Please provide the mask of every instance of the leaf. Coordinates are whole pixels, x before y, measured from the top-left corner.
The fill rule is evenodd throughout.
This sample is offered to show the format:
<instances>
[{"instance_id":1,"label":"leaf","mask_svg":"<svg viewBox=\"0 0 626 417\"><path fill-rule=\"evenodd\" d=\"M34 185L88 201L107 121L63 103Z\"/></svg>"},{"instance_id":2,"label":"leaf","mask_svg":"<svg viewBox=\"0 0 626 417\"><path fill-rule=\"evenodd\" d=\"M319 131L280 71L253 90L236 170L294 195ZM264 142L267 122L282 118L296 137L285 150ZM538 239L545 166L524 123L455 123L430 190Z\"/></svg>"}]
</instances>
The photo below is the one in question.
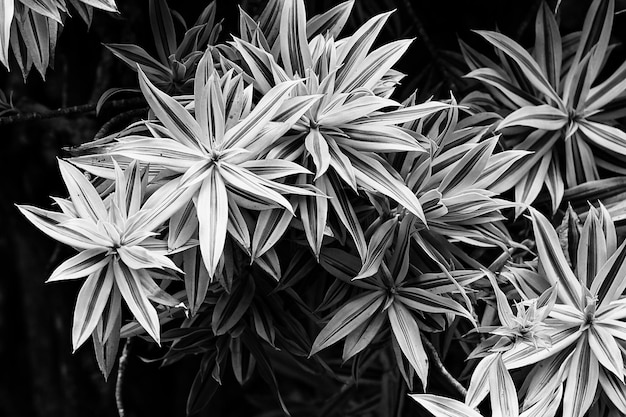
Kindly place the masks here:
<instances>
[{"instance_id":1,"label":"leaf","mask_svg":"<svg viewBox=\"0 0 626 417\"><path fill-rule=\"evenodd\" d=\"M476 408L484 399L490 391L490 370L495 360L499 358L499 354L491 354L481 359L481 360L473 371L465 400L465 404L472 409ZM491 395L498 395L500 388L494 393Z\"/></svg>"},{"instance_id":2,"label":"leaf","mask_svg":"<svg viewBox=\"0 0 626 417\"><path fill-rule=\"evenodd\" d=\"M615 252L604 264L597 273L589 289L593 295L597 296L601 307L608 305L611 301L618 300L622 295L626 287L626 242L623 242Z\"/></svg>"},{"instance_id":3,"label":"leaf","mask_svg":"<svg viewBox=\"0 0 626 417\"><path fill-rule=\"evenodd\" d=\"M231 293L223 293L218 300L212 315L212 328L216 335L224 335L236 325L242 318L250 306L256 290L256 287L253 279L237 279Z\"/></svg>"},{"instance_id":4,"label":"leaf","mask_svg":"<svg viewBox=\"0 0 626 417\"><path fill-rule=\"evenodd\" d=\"M611 402L622 414L626 414L626 387L623 382L617 378L614 374L610 373L603 369L600 369L599 378L600 384L605 395L609 398Z\"/></svg>"},{"instance_id":5,"label":"leaf","mask_svg":"<svg viewBox=\"0 0 626 417\"><path fill-rule=\"evenodd\" d=\"M554 15L547 3L542 1L540 5L535 24L535 44L534 53L538 65L546 76L552 87L558 89L561 75L562 53L562 40L559 32L559 28Z\"/></svg>"},{"instance_id":6,"label":"leaf","mask_svg":"<svg viewBox=\"0 0 626 417\"><path fill-rule=\"evenodd\" d=\"M113 261L113 272L117 286L126 303L138 322L159 345L160 343L160 328L159 319L156 311L149 301L140 282L140 278L134 270L128 268L125 264L120 262L117 259Z\"/></svg>"},{"instance_id":7,"label":"leaf","mask_svg":"<svg viewBox=\"0 0 626 417\"><path fill-rule=\"evenodd\" d=\"M599 368L598 361L592 352L586 336L582 336L579 340L572 358L563 399L563 417L582 417L588 410L591 406L595 395L599 377Z\"/></svg>"},{"instance_id":8,"label":"leaf","mask_svg":"<svg viewBox=\"0 0 626 417\"><path fill-rule=\"evenodd\" d=\"M388 315L394 336L403 353L416 372L421 381L425 390L427 385L428 365L428 359L422 344L419 327L416 321L408 309L399 303L392 303L388 310Z\"/></svg>"},{"instance_id":9,"label":"leaf","mask_svg":"<svg viewBox=\"0 0 626 417\"><path fill-rule=\"evenodd\" d=\"M274 246L283 236L293 217L293 215L288 211L280 209L263 210L259 215L252 240L252 250L251 257L256 258L262 255Z\"/></svg>"},{"instance_id":10,"label":"leaf","mask_svg":"<svg viewBox=\"0 0 626 417\"><path fill-rule=\"evenodd\" d=\"M68 216L62 213L58 213L45 210L30 206L17 206L21 213L34 225L40 230L50 237L60 242L72 247L83 250L94 249L101 249L102 245L98 242L94 242L89 236L72 229L66 227L62 227L60 224L69 220Z\"/></svg>"},{"instance_id":11,"label":"leaf","mask_svg":"<svg viewBox=\"0 0 626 417\"><path fill-rule=\"evenodd\" d=\"M587 286L591 286L593 280L600 269L607 261L607 254L606 241L601 224L594 208L589 213L583 227L579 242L577 255L576 272L578 279Z\"/></svg>"},{"instance_id":12,"label":"leaf","mask_svg":"<svg viewBox=\"0 0 626 417\"><path fill-rule=\"evenodd\" d=\"M626 133L619 129L600 123L584 120L579 123L580 130L588 141L604 150L620 155L626 156Z\"/></svg>"},{"instance_id":13,"label":"leaf","mask_svg":"<svg viewBox=\"0 0 626 417\"><path fill-rule=\"evenodd\" d=\"M14 1L2 1L0 5L0 15L2 18L0 21L0 61L8 70L9 66L9 51L10 39L11 25L14 15Z\"/></svg>"},{"instance_id":14,"label":"leaf","mask_svg":"<svg viewBox=\"0 0 626 417\"><path fill-rule=\"evenodd\" d=\"M568 121L568 116L562 111L549 105L541 105L537 106L531 106L523 107L510 114L498 125L497 129L501 130L508 127L517 126L524 126L538 129L551 131L558 130L564 127Z\"/></svg>"},{"instance_id":15,"label":"leaf","mask_svg":"<svg viewBox=\"0 0 626 417\"><path fill-rule=\"evenodd\" d=\"M318 260L324 237L324 233L327 227L328 209L328 198L315 196L314 197L302 196L297 199L298 203L299 211L306 238L316 258ZM323 192L327 192L327 182L323 177L315 181L315 185ZM300 181L307 182L304 178Z\"/></svg>"},{"instance_id":16,"label":"leaf","mask_svg":"<svg viewBox=\"0 0 626 417\"><path fill-rule=\"evenodd\" d=\"M419 201L413 192L403 183L391 175L387 169L377 160L367 155L345 149L349 154L354 167L357 180L360 185L379 192L389 197L402 205L421 220L423 224L427 223Z\"/></svg>"},{"instance_id":17,"label":"leaf","mask_svg":"<svg viewBox=\"0 0 626 417\"><path fill-rule=\"evenodd\" d=\"M279 35L280 49L282 60L286 70L289 75L297 75L304 76L306 69L312 68L312 61L311 54L307 40L306 25L306 14L304 0L285 0L282 6Z\"/></svg>"},{"instance_id":18,"label":"leaf","mask_svg":"<svg viewBox=\"0 0 626 417\"><path fill-rule=\"evenodd\" d=\"M611 332L601 326L591 326L588 332L589 344L590 348L600 364L606 369L613 373L623 382L624 376L624 364L620 347Z\"/></svg>"},{"instance_id":19,"label":"leaf","mask_svg":"<svg viewBox=\"0 0 626 417\"><path fill-rule=\"evenodd\" d=\"M221 170L212 167L208 176L203 182L198 195L196 203L199 225L199 232L200 246L204 262L210 277L213 277L224 248L227 229L229 199L226 190L226 186L221 174Z\"/></svg>"},{"instance_id":20,"label":"leaf","mask_svg":"<svg viewBox=\"0 0 626 417\"><path fill-rule=\"evenodd\" d=\"M206 296L211 279L203 263L199 247L197 247L183 252L183 269L185 273L184 277L185 281L185 289L187 296L189 307L192 316L196 315Z\"/></svg>"},{"instance_id":21,"label":"leaf","mask_svg":"<svg viewBox=\"0 0 626 417\"><path fill-rule=\"evenodd\" d=\"M613 21L614 10L615 6L613 0L594 0L588 10L583 27L582 33L578 43L576 54L570 67L570 73L574 73L578 63L582 61L587 54L595 47L597 50L597 55L594 59L598 62L602 62L605 56L610 38Z\"/></svg>"},{"instance_id":22,"label":"leaf","mask_svg":"<svg viewBox=\"0 0 626 417\"><path fill-rule=\"evenodd\" d=\"M80 171L68 162L59 159L58 164L64 181L69 193L75 209L79 216L86 219L90 219L96 222L99 220L104 221L108 219L108 215L107 210L102 200L94 187Z\"/></svg>"},{"instance_id":23,"label":"leaf","mask_svg":"<svg viewBox=\"0 0 626 417\"><path fill-rule=\"evenodd\" d=\"M404 55L414 40L398 40L384 45L371 52L362 62L359 66L359 72L355 71L343 80L341 87L338 91L348 92L360 88L366 88L372 90L391 69L394 64Z\"/></svg>"},{"instance_id":24,"label":"leaf","mask_svg":"<svg viewBox=\"0 0 626 417\"><path fill-rule=\"evenodd\" d=\"M326 173L330 163L330 157L329 148L325 138L323 136L318 129L310 129L305 138L305 148L311 156L316 167L316 171L315 180Z\"/></svg>"},{"instance_id":25,"label":"leaf","mask_svg":"<svg viewBox=\"0 0 626 417\"><path fill-rule=\"evenodd\" d=\"M176 39L174 25L171 12L167 4L166 0L149 0L149 12L150 24L158 56L163 63L169 63L169 56L173 54L176 50Z\"/></svg>"},{"instance_id":26,"label":"leaf","mask_svg":"<svg viewBox=\"0 0 626 417\"><path fill-rule=\"evenodd\" d=\"M376 274L383 260L383 258L387 250L393 242L393 238L396 230L397 223L397 219L393 218L386 221L376 228L368 244L366 257L359 272L353 279L356 280L365 278Z\"/></svg>"},{"instance_id":27,"label":"leaf","mask_svg":"<svg viewBox=\"0 0 626 417\"><path fill-rule=\"evenodd\" d=\"M309 40L318 35L322 35L331 37L337 40L340 33L347 21L354 5L354 0L350 0L339 4L325 12L319 15L314 16L307 21L306 30L307 37Z\"/></svg>"},{"instance_id":28,"label":"leaf","mask_svg":"<svg viewBox=\"0 0 626 417\"><path fill-rule=\"evenodd\" d=\"M439 314L452 314L464 317L473 322L474 320L471 314L457 302L451 299L420 288L408 287L402 287L397 289L397 300L409 308L419 312L423 312Z\"/></svg>"},{"instance_id":29,"label":"leaf","mask_svg":"<svg viewBox=\"0 0 626 417\"><path fill-rule=\"evenodd\" d=\"M310 354L311 356L337 342L345 337L364 323L377 312L384 299L383 292L377 291L368 293L351 300L335 313L331 319L318 335L313 343Z\"/></svg>"},{"instance_id":30,"label":"leaf","mask_svg":"<svg viewBox=\"0 0 626 417\"><path fill-rule=\"evenodd\" d=\"M552 285L559 283L557 291L561 300L572 306L576 306L580 307L582 300L581 285L572 271L561 249L559 240L555 230L546 218L537 211L531 208L530 211L533 223L539 259L545 272L545 276Z\"/></svg>"},{"instance_id":31,"label":"leaf","mask_svg":"<svg viewBox=\"0 0 626 417\"><path fill-rule=\"evenodd\" d=\"M110 259L107 248L98 248L96 249L88 249L80 252L80 253L65 261L54 270L50 277L46 282L50 282L75 279L84 277L95 273L106 266L109 263Z\"/></svg>"},{"instance_id":32,"label":"leaf","mask_svg":"<svg viewBox=\"0 0 626 417\"><path fill-rule=\"evenodd\" d=\"M517 395L517 391L512 379L500 355L498 355L489 371L489 385L491 394L490 396L492 412L492 417L517 417L519 414Z\"/></svg>"},{"instance_id":33,"label":"leaf","mask_svg":"<svg viewBox=\"0 0 626 417\"><path fill-rule=\"evenodd\" d=\"M482 417L482 415L470 407L456 400L435 395L429 394L410 394L409 396L420 404L434 416L437 417Z\"/></svg>"},{"instance_id":34,"label":"leaf","mask_svg":"<svg viewBox=\"0 0 626 417\"><path fill-rule=\"evenodd\" d=\"M202 132L200 127L196 121L186 109L174 99L155 87L146 76L141 67L138 67L139 79L140 88L151 109L171 134L174 139L193 150L200 150L202 141Z\"/></svg>"},{"instance_id":35,"label":"leaf","mask_svg":"<svg viewBox=\"0 0 626 417\"><path fill-rule=\"evenodd\" d=\"M171 73L171 70L166 66L152 57L142 48L138 46L130 44L120 44L110 43L103 45L111 52L120 59L134 71L137 71L137 64L144 71L149 78L165 82Z\"/></svg>"},{"instance_id":36,"label":"leaf","mask_svg":"<svg viewBox=\"0 0 626 417\"><path fill-rule=\"evenodd\" d=\"M503 52L516 62L525 76L531 84L555 103L560 108L564 107L559 97L543 74L539 66L529 54L521 46L511 39L500 33L488 31L475 31L501 51Z\"/></svg>"},{"instance_id":37,"label":"leaf","mask_svg":"<svg viewBox=\"0 0 626 417\"><path fill-rule=\"evenodd\" d=\"M472 186L484 170L497 143L498 138L494 137L475 146L471 149L460 159L443 179L438 187L438 189L444 197L468 188Z\"/></svg>"},{"instance_id":38,"label":"leaf","mask_svg":"<svg viewBox=\"0 0 626 417\"><path fill-rule=\"evenodd\" d=\"M93 332L101 317L110 295L114 279L111 265L91 274L83 284L77 298L73 319L72 334L72 339L73 351L77 350Z\"/></svg>"},{"instance_id":39,"label":"leaf","mask_svg":"<svg viewBox=\"0 0 626 417\"><path fill-rule=\"evenodd\" d=\"M349 334L346 338L343 350L342 359L344 362L368 347L378 333L386 317L382 312L374 315Z\"/></svg>"},{"instance_id":40,"label":"leaf","mask_svg":"<svg viewBox=\"0 0 626 417\"><path fill-rule=\"evenodd\" d=\"M106 11L112 12L119 13L116 4L114 0L79 0L86 4L93 7Z\"/></svg>"}]
</instances>

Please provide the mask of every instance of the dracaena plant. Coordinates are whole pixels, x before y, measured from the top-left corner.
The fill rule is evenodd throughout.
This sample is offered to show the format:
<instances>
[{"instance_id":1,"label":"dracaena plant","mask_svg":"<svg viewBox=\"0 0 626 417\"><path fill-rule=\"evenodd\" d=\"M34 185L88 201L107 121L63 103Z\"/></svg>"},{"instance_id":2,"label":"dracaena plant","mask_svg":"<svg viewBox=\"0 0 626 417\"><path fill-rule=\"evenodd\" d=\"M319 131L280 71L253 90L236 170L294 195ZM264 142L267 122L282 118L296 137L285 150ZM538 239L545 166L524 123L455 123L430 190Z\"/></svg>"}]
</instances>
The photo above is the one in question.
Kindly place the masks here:
<instances>
[{"instance_id":1,"label":"dracaena plant","mask_svg":"<svg viewBox=\"0 0 626 417\"><path fill-rule=\"evenodd\" d=\"M25 81L33 65L44 79L48 67L53 60L58 36L62 29L64 20L70 13L67 3L63 0L5 0L0 3L0 62L4 67L9 68L9 48L12 50ZM87 24L91 23L94 8L110 12L118 12L117 7L114 0L70 0L69 2Z\"/></svg>"},{"instance_id":2,"label":"dracaena plant","mask_svg":"<svg viewBox=\"0 0 626 417\"><path fill-rule=\"evenodd\" d=\"M143 93L160 124L149 123L151 136L132 135L121 138L110 148L109 153L141 161L172 171L171 175L183 188L191 190L199 229L199 239L202 256L210 277L214 276L223 251L228 232L246 252L251 253L249 231L240 209L265 210L277 208L293 214L293 207L282 194L317 195L313 190L281 183L276 180L289 175L308 174L307 170L295 163L279 159L259 158L261 151L272 145L315 100L315 95L289 99L289 95L299 81L281 83L272 89L251 109L252 90L248 87L244 87L242 77L234 75L232 71L220 77L213 67L210 53L206 53L197 68L194 87L194 116L178 102L154 86L139 69L140 85ZM183 226L178 233L185 234L188 227L193 227L193 220L188 222L187 217L179 221Z\"/></svg>"},{"instance_id":3,"label":"dracaena plant","mask_svg":"<svg viewBox=\"0 0 626 417\"><path fill-rule=\"evenodd\" d=\"M624 321L626 316L626 308L624 303L626 243L619 245L613 222L607 210L602 205L599 210L592 207L582 228L571 210L565 220L564 232L560 236L545 217L532 208L531 213L538 255L535 262L510 267L501 275L515 287L517 313L513 314L507 297L493 280L500 325L481 329L492 334L476 348L473 356L483 358L475 368L464 405L445 399L438 399L453 408L462 411L460 415L474 415L472 410L490 393L492 410L498 410L499 415L554 416L561 407L563 417L581 417L587 414L598 415L602 409L614 416L626 413L626 386L624 382L623 342L626 337ZM522 390L518 390L509 374L509 370L529 367ZM424 405L434 400L430 397L415 396ZM518 406L518 392L522 401ZM443 411L436 416L447 416Z\"/></svg>"},{"instance_id":4,"label":"dracaena plant","mask_svg":"<svg viewBox=\"0 0 626 417\"><path fill-rule=\"evenodd\" d=\"M466 46L463 48L467 62L472 70L468 76L481 82L487 89L487 94L481 92L469 95L464 102L483 108L487 107L499 111L504 118L496 126L503 134L502 142L506 148L532 151L533 155L520 163L517 172L509 177L515 184L515 201L530 204L537 198L544 184L549 192L555 212L563 197L564 189L602 178L602 170L620 174L626 173L620 161L626 156L626 135L614 120L624 115L622 103L626 89L624 78L626 64L622 65L607 77L602 75L611 50L609 42L614 18L614 0L595 0L588 11L582 31L561 37L554 14L544 2L537 15L534 48L527 50L510 38L500 33L485 31L477 32L494 46L498 54L498 61L493 61Z\"/></svg>"},{"instance_id":5,"label":"dracaena plant","mask_svg":"<svg viewBox=\"0 0 626 417\"><path fill-rule=\"evenodd\" d=\"M200 14L190 29L186 28L182 39L178 42L172 12L165 0L150 0L149 5L150 24L156 47L157 57L153 57L139 46L131 44L105 44L105 47L126 64L135 72L140 67L149 80L158 88L169 94L186 94L193 92L193 81L197 64L208 46L215 44L221 31L221 23L216 21L216 11L215 2L211 2ZM124 89L113 88L103 94L99 102L99 106L112 95Z\"/></svg>"},{"instance_id":6,"label":"dracaena plant","mask_svg":"<svg viewBox=\"0 0 626 417\"><path fill-rule=\"evenodd\" d=\"M273 1L266 7L274 13L274 29L260 29L265 26L263 13L259 24L242 14L242 39L234 39L231 52L239 56L239 62L260 92L265 93L276 83L304 78L304 82L295 89L296 95L319 95L320 99L303 114L289 133L279 140L267 153L268 157L296 161L315 173L312 183L330 197L298 197L293 202L300 214L307 239L315 255L319 256L324 238L328 233L329 207L351 237L361 258L365 258L366 242L350 196L363 191L381 194L405 207L423 223L425 219L419 202L413 193L399 180L397 174L380 154L408 151L426 152L427 142L422 136L398 126L444 109L444 103L433 102L403 107L397 102L386 97L392 93L395 83L388 80L390 74L397 75L391 68L408 48L411 40L401 40L369 50L390 14L386 13L373 17L348 38L336 39L352 6L351 2L345 3L307 23L303 0L282 1L280 8ZM298 176L297 184L311 184L310 177ZM225 57L221 56L222 67L236 66ZM272 42L267 37L280 27L279 35Z\"/></svg>"},{"instance_id":7,"label":"dracaena plant","mask_svg":"<svg viewBox=\"0 0 626 417\"><path fill-rule=\"evenodd\" d=\"M54 199L62 212L54 212L30 206L18 206L23 215L43 232L54 239L77 250L78 254L65 261L54 270L47 282L53 282L86 278L77 297L72 330L72 342L74 350L78 349L91 334L97 347L101 349L111 340L114 345L111 350L117 350L121 320L121 300L123 299L138 322L158 344L160 337L160 328L156 310L150 300L169 307L180 306L180 301L165 293L154 280L167 277L174 280L179 269L167 255L171 254L166 241L159 239L159 231L167 219L182 205L189 191L172 182L161 187L146 198L147 177L140 169L138 164L132 163L124 172L115 164L115 191L103 199L83 174L68 162L59 159L59 165L62 176L70 195L70 199ZM99 361L105 376L109 373L115 359L114 355L106 361ZM189 247L183 244L180 251Z\"/></svg>"}]
</instances>

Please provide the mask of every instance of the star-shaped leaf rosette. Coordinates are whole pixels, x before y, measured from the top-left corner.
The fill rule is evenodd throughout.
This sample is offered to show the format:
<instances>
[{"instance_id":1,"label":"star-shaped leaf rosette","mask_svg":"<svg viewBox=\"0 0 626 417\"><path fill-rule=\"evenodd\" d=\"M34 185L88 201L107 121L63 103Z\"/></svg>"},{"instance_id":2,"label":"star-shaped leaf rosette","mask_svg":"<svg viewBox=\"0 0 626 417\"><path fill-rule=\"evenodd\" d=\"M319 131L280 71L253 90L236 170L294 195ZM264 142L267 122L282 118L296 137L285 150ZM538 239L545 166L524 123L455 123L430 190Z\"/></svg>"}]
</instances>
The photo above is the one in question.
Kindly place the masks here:
<instances>
[{"instance_id":1,"label":"star-shaped leaf rosette","mask_svg":"<svg viewBox=\"0 0 626 417\"><path fill-rule=\"evenodd\" d=\"M252 110L252 86L245 87L242 76L230 71L220 77L213 66L210 53L206 53L199 63L195 78L194 101L186 108L175 99L157 89L139 69L141 89L159 123L147 123L151 136L131 135L122 138L108 150L112 154L144 162L167 171L177 184L191 192L187 194L189 205L193 200L196 210L185 210L189 214L176 222L181 228L170 227L170 234L190 236L197 224L202 257L210 278L214 277L224 250L228 233L246 253L251 254L250 231L241 210L284 209L290 217L293 213L292 205L282 194L293 194L305 196L318 196L319 192L310 187L297 187L281 183L275 180L291 175L310 174L308 170L293 162L271 158L260 159L259 155L290 129L293 124L319 97L310 95L290 98L290 93L301 81L284 82L270 89Z\"/></svg>"},{"instance_id":2,"label":"star-shaped leaf rosette","mask_svg":"<svg viewBox=\"0 0 626 417\"><path fill-rule=\"evenodd\" d=\"M27 219L50 237L79 251L77 255L65 261L54 270L47 282L70 280L86 278L78 295L73 319L72 340L74 350L78 349L92 333L97 344L104 345L110 337L118 341L121 318L121 300L123 299L139 323L158 344L160 339L159 322L156 309L149 300L171 307L183 305L178 300L163 291L155 281L152 271L160 271L159 278L179 272L178 268L166 255L170 253L166 241L159 239L159 229L184 203L191 190L180 187L177 182L171 182L156 190L146 199L147 176L136 163L131 163L124 172L115 163L115 191L102 198L91 183L77 168L65 161L59 160L60 171L70 195L69 199L54 198L62 212L49 211L30 206L17 206ZM180 246L184 249L190 246Z\"/></svg>"}]
</instances>

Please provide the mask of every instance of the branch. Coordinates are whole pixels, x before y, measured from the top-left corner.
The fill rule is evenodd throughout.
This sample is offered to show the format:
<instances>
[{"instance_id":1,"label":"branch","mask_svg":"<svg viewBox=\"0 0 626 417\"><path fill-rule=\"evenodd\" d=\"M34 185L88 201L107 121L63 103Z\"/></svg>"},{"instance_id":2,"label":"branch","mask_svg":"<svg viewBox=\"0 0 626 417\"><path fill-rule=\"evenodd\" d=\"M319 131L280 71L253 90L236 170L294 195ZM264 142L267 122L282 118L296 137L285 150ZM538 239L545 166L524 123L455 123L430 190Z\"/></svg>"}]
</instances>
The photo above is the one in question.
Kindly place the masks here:
<instances>
[{"instance_id":1,"label":"branch","mask_svg":"<svg viewBox=\"0 0 626 417\"><path fill-rule=\"evenodd\" d=\"M129 337L126 341L121 355L119 359L117 379L116 383L115 392L116 405L118 410L119 417L125 417L125 412L122 399L123 381L126 367L131 346L132 338Z\"/></svg>"},{"instance_id":2,"label":"branch","mask_svg":"<svg viewBox=\"0 0 626 417\"><path fill-rule=\"evenodd\" d=\"M33 112L27 113L19 113L15 115L6 117L0 117L0 126L8 125L27 121L48 119L69 116L79 114L88 114L95 113L96 104L86 104L76 106L61 108L44 113ZM144 98L134 98L130 99L123 99L111 101L105 104L102 108L111 109L119 109L136 106L145 103Z\"/></svg>"},{"instance_id":3,"label":"branch","mask_svg":"<svg viewBox=\"0 0 626 417\"><path fill-rule=\"evenodd\" d=\"M148 107L144 108L132 109L125 112L119 114L115 116L105 123L102 126L95 135L94 138L95 140L103 138L109 134L116 126L129 121L134 118L143 115L147 113Z\"/></svg>"},{"instance_id":4,"label":"branch","mask_svg":"<svg viewBox=\"0 0 626 417\"><path fill-rule=\"evenodd\" d=\"M454 378L445 367L440 358L435 348L429 340L422 334L421 337L424 344L428 350L433 360L435 367L448 382L465 398L467 394L465 387Z\"/></svg>"}]
</instances>

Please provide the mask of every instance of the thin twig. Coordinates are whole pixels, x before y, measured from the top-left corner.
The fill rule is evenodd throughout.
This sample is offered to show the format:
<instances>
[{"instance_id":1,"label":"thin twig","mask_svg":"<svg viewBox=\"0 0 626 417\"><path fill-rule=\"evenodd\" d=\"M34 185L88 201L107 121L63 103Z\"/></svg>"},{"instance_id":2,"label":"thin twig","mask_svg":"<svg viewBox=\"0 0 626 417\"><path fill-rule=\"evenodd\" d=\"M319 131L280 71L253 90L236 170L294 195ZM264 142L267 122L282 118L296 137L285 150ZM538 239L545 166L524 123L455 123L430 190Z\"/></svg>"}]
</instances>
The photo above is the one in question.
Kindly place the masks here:
<instances>
[{"instance_id":1,"label":"thin twig","mask_svg":"<svg viewBox=\"0 0 626 417\"><path fill-rule=\"evenodd\" d=\"M120 356L119 360L117 378L115 390L115 396L118 413L120 417L124 417L125 413L122 396L124 374L125 372L131 345L132 338L129 337L126 341L121 355Z\"/></svg>"},{"instance_id":2,"label":"thin twig","mask_svg":"<svg viewBox=\"0 0 626 417\"><path fill-rule=\"evenodd\" d=\"M429 351L434 363L435 367L448 382L465 398L467 394L467 391L464 386L453 377L445 367L440 358L435 348L429 340L422 334L422 339L423 343Z\"/></svg>"},{"instance_id":3,"label":"thin twig","mask_svg":"<svg viewBox=\"0 0 626 417\"><path fill-rule=\"evenodd\" d=\"M121 124L134 118L135 117L139 117L147 112L147 108L141 108L137 109L132 109L117 115L102 125L98 132L95 134L94 139L100 139L108 135L116 126Z\"/></svg>"},{"instance_id":4,"label":"thin twig","mask_svg":"<svg viewBox=\"0 0 626 417\"><path fill-rule=\"evenodd\" d=\"M27 121L47 119L76 115L77 114L87 114L94 113L96 108L96 103L88 104L61 108L43 113L36 112L24 113L19 113L15 115L6 117L0 117L0 126ZM102 108L109 109L117 109L130 107L145 103L144 98L133 98L129 99L114 100L106 103Z\"/></svg>"}]
</instances>

